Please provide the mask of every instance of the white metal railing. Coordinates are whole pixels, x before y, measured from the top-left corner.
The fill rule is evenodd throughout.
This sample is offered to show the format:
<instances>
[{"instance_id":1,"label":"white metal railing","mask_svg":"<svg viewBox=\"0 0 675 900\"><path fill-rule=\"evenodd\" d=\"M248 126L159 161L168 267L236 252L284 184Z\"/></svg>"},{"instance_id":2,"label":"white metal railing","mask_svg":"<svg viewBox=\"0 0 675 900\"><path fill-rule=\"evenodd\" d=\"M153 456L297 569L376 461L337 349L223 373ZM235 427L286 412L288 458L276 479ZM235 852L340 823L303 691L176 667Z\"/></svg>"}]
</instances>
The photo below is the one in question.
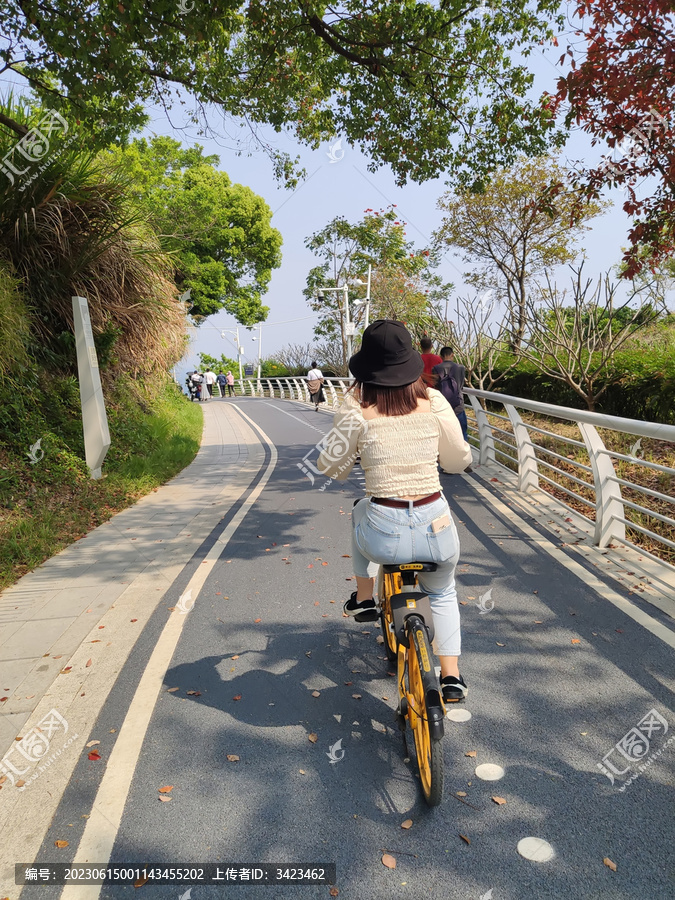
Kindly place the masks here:
<instances>
[{"instance_id":1,"label":"white metal railing","mask_svg":"<svg viewBox=\"0 0 675 900\"><path fill-rule=\"evenodd\" d=\"M468 417L470 440L478 450L480 464L501 464L501 457L510 461L517 474L519 492L529 492L549 486L577 503L576 508L556 497L563 507L581 516L579 504L591 512L585 517L594 522L594 543L602 549L614 541L631 546L660 563L664 562L626 537L626 527L631 528L664 547L675 550L675 541L627 517L627 509L675 529L675 518L623 497L622 488L670 504L675 504L675 426L628 419L548 404L512 396L465 388L474 417ZM608 449L598 432L598 428L642 438L660 440L673 446L673 466L663 465ZM262 379L267 397L311 402L306 379L301 377ZM670 477L670 488L663 492L618 476L614 461L625 461ZM524 410L577 425L581 440L524 421L517 410ZM338 409L353 378L325 378L326 407ZM588 455L588 464L544 446L541 441L543 435ZM563 470L557 463L563 463L575 472ZM503 407L504 415L495 408L495 403ZM555 477L567 479L564 485Z\"/></svg>"},{"instance_id":2,"label":"white metal railing","mask_svg":"<svg viewBox=\"0 0 675 900\"><path fill-rule=\"evenodd\" d=\"M541 480L594 511L595 528L594 543L602 549L614 541L634 547L644 554L663 562L626 537L626 527L634 529L662 546L675 550L675 542L647 527L627 518L626 510L630 509L643 516L675 528L675 518L623 497L621 487L670 504L675 504L675 467L650 462L639 457L608 449L599 433L598 428L632 436L663 441L672 446L674 466L675 462L675 426L640 421L553 405L506 395L466 388L475 419L469 419L470 432L478 446L480 464L495 463L498 453L510 459L517 465L518 489L525 493L539 488ZM620 460L668 475L673 489L671 493L664 493L618 476L614 460ZM582 437L580 441L523 421L518 409L576 424ZM537 439L541 434L588 453L589 465L546 448ZM563 477L588 492L586 496L550 477L542 468ZM486 409L482 401L503 406L507 416ZM496 418L510 422L511 432L490 422ZM573 474L556 465L557 460L577 469L579 474ZM579 515L579 510L557 498L562 505ZM509 436L510 441L495 436L495 432ZM507 446L513 453L502 450L501 445Z\"/></svg>"}]
</instances>

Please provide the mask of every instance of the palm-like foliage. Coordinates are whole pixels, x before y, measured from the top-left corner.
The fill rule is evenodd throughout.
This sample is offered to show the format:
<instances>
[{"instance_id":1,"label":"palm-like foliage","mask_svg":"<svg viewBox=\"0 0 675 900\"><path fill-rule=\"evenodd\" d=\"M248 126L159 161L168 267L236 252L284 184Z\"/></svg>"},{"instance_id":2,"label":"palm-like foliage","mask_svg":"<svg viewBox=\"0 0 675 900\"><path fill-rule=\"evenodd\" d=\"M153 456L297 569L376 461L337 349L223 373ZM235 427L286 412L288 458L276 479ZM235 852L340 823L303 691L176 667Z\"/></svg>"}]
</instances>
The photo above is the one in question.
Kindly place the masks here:
<instances>
[{"instance_id":1,"label":"palm-like foliage","mask_svg":"<svg viewBox=\"0 0 675 900\"><path fill-rule=\"evenodd\" d=\"M20 282L31 317L30 354L39 362L68 372L74 365L72 295L87 296L95 336L100 349L113 347L114 368L138 375L170 367L182 354L186 342L185 313L176 296L170 257L161 250L156 237L134 204L133 193L120 173L103 165L84 145L86 139L71 125L68 138L50 139L49 152L22 178L17 176L13 182L0 171L0 254ZM22 102L14 103L11 97L0 108L0 113L31 128L40 117ZM10 152L21 136L0 125L0 159Z\"/></svg>"}]
</instances>

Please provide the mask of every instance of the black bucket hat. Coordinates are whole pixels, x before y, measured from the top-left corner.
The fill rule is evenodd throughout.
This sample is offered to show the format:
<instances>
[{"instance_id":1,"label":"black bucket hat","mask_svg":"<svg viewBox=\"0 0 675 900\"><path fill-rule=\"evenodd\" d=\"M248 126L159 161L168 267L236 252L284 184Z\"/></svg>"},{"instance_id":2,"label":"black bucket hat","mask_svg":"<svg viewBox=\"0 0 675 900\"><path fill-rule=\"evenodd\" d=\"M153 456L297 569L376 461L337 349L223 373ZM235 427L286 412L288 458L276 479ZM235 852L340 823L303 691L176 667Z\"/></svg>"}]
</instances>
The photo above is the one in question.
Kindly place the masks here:
<instances>
[{"instance_id":1,"label":"black bucket hat","mask_svg":"<svg viewBox=\"0 0 675 900\"><path fill-rule=\"evenodd\" d=\"M364 331L360 350L352 356L349 362L349 368L357 381L384 387L401 387L411 384L417 380L424 370L424 364L419 353L413 348L411 336L402 322L390 320L376 320Z\"/></svg>"}]
</instances>

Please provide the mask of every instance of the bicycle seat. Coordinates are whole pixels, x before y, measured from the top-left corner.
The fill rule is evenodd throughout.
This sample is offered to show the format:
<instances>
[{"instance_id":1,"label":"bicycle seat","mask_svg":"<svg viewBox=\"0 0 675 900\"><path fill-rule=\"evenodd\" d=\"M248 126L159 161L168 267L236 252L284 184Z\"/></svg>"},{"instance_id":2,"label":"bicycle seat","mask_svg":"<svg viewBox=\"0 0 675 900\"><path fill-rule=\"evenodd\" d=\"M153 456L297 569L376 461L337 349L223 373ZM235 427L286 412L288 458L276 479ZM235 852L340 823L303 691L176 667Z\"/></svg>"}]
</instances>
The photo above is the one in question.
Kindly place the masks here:
<instances>
[{"instance_id":1,"label":"bicycle seat","mask_svg":"<svg viewBox=\"0 0 675 900\"><path fill-rule=\"evenodd\" d=\"M390 574L408 571L417 571L432 572L437 570L437 564L432 562L413 562L409 563L394 565L384 565L383 569L385 573Z\"/></svg>"}]
</instances>

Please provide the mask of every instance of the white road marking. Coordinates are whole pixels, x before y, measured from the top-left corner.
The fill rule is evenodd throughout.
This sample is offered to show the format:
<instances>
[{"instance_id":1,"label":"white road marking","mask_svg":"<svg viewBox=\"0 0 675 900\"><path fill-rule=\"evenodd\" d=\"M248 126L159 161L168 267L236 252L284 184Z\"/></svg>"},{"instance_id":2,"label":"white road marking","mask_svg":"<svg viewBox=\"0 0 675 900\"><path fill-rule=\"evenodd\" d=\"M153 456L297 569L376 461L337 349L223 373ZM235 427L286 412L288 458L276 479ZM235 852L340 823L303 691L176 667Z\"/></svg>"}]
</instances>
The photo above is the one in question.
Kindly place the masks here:
<instances>
[{"instance_id":1,"label":"white road marking","mask_svg":"<svg viewBox=\"0 0 675 900\"><path fill-rule=\"evenodd\" d=\"M278 411L292 418L306 426L318 432L323 436L327 433L323 429L318 428L305 420L300 418L296 416L284 409L278 406L277 403L270 401L265 401L266 405L268 405L274 408Z\"/></svg>"},{"instance_id":2,"label":"white road marking","mask_svg":"<svg viewBox=\"0 0 675 900\"><path fill-rule=\"evenodd\" d=\"M163 683L185 623L191 617L181 614L177 608L167 621L138 685L109 760L72 865L92 862L108 864L121 822L131 783L140 755L149 724ZM275 446L268 437L240 408L236 410L269 446L272 456L259 482L209 552L186 587L196 599L213 567L244 518L264 489L275 467L278 456ZM61 893L61 900L98 900L102 885L67 885Z\"/></svg>"},{"instance_id":3,"label":"white road marking","mask_svg":"<svg viewBox=\"0 0 675 900\"><path fill-rule=\"evenodd\" d=\"M470 479L471 486L485 501L498 510L509 520L516 523L521 531L528 535L531 541L563 565L597 593L669 646L675 649L675 633L612 589L584 567L551 543L550 539L540 533L523 520L513 509L508 507L488 490L479 484L475 479Z\"/></svg>"}]
</instances>

